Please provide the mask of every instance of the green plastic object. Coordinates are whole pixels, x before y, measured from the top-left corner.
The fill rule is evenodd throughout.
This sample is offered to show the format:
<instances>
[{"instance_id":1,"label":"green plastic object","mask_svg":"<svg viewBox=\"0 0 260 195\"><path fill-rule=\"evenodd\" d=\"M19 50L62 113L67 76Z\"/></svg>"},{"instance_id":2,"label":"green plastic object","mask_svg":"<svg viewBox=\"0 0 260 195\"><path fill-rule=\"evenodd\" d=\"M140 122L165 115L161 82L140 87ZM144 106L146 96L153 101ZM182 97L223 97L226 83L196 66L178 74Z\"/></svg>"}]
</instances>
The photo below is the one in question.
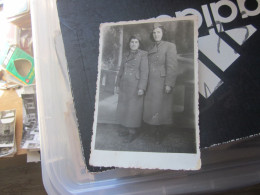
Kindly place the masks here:
<instances>
[{"instance_id":1,"label":"green plastic object","mask_svg":"<svg viewBox=\"0 0 260 195\"><path fill-rule=\"evenodd\" d=\"M34 64L34 60L32 56L31 56L21 49L16 46L11 46L8 51L5 55L4 61L2 57L2 61L1 63L4 68L5 68L6 72L10 74L21 82L26 85L31 84L33 83L35 76ZM1 52L3 57L3 52L6 52L6 50L2 50L2 52Z\"/></svg>"}]
</instances>

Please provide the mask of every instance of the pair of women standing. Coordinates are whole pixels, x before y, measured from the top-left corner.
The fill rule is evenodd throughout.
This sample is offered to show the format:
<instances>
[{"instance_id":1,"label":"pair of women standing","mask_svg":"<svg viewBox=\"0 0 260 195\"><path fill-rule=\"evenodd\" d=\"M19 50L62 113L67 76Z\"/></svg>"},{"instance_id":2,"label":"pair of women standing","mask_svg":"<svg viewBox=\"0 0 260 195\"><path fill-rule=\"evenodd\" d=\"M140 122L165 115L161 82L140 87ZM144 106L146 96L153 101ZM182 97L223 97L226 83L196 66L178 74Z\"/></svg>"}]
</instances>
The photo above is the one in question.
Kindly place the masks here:
<instances>
[{"instance_id":1,"label":"pair of women standing","mask_svg":"<svg viewBox=\"0 0 260 195\"><path fill-rule=\"evenodd\" d=\"M165 31L162 25L158 23L155 23L152 33L152 37L155 43L151 49L147 52L138 49L140 44L140 39L136 36L132 36L129 43L130 51L124 58L121 65L116 84L119 88L119 97L117 110L119 122L121 125L128 128L128 133L132 141L136 133L136 128L141 127L142 120L146 123L156 128L156 133L160 135L160 125L165 125L172 124L172 116L173 112L172 108L173 98L171 93L175 84L177 68L177 57L176 46L172 43L166 41L162 41L162 38ZM137 43L138 47L133 47L133 42Z\"/></svg>"}]
</instances>

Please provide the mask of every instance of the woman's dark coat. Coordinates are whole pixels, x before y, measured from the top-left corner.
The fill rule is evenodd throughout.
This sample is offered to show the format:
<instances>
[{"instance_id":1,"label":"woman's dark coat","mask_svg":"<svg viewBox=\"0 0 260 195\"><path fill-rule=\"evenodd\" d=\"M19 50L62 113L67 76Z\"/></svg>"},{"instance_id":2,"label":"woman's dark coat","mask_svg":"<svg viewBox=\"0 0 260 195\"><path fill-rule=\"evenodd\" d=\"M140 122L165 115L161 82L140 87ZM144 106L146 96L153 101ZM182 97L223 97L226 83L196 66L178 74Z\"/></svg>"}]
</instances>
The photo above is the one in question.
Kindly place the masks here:
<instances>
[{"instance_id":1,"label":"woman's dark coat","mask_svg":"<svg viewBox=\"0 0 260 195\"><path fill-rule=\"evenodd\" d=\"M118 122L122 125L129 128L136 128L141 126L143 111L143 102L144 96L138 96L138 89L146 90L148 78L148 65L147 52L140 50L135 51L137 52L130 52L123 57L122 64L119 71L117 78L116 85L119 86L119 94L117 110Z\"/></svg>"},{"instance_id":2,"label":"woman's dark coat","mask_svg":"<svg viewBox=\"0 0 260 195\"><path fill-rule=\"evenodd\" d=\"M172 116L173 114L173 97L172 93L168 94L165 93L165 86L169 86L172 88L174 87L177 73L177 55L176 48L175 44L166 41L162 41L158 44L156 43L148 53L149 76L147 89L145 98L144 103L144 113L143 117L144 121L149 124L154 125L172 124L173 120Z\"/></svg>"}]
</instances>

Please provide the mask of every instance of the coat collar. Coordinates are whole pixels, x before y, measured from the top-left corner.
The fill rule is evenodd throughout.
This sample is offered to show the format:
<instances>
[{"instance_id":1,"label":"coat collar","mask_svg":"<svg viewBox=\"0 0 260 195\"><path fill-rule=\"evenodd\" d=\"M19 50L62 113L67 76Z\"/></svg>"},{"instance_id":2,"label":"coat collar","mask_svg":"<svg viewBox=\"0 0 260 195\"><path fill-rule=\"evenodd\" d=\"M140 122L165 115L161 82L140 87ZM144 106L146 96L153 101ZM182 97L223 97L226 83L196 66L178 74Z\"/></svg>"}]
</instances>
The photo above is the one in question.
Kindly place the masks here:
<instances>
[{"instance_id":1,"label":"coat collar","mask_svg":"<svg viewBox=\"0 0 260 195\"><path fill-rule=\"evenodd\" d=\"M132 53L130 52L131 51L127 52L125 59L125 62L133 60L140 52L140 50L135 51L137 52Z\"/></svg>"},{"instance_id":2,"label":"coat collar","mask_svg":"<svg viewBox=\"0 0 260 195\"><path fill-rule=\"evenodd\" d=\"M153 53L157 53L158 51L157 45L155 43L153 47L151 47L153 48L148 51L148 55Z\"/></svg>"},{"instance_id":3,"label":"coat collar","mask_svg":"<svg viewBox=\"0 0 260 195\"><path fill-rule=\"evenodd\" d=\"M158 50L163 44L164 46L165 41L161 41L157 44L158 43L154 43L154 45L151 50L149 50L148 54L150 54L158 52Z\"/></svg>"}]
</instances>

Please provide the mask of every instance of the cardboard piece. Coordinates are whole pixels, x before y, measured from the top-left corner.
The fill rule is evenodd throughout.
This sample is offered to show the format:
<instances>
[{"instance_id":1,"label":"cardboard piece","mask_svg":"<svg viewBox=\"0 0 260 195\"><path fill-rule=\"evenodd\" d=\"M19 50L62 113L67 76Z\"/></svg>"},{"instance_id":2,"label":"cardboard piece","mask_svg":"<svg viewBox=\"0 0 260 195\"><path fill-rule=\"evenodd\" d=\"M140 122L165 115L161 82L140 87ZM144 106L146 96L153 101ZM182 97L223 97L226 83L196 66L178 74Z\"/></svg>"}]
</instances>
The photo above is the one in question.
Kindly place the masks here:
<instances>
[{"instance_id":1,"label":"cardboard piece","mask_svg":"<svg viewBox=\"0 0 260 195\"><path fill-rule=\"evenodd\" d=\"M31 25L30 6L29 0L9 0L4 2L4 11L8 21L16 25L21 28L29 28Z\"/></svg>"}]
</instances>

